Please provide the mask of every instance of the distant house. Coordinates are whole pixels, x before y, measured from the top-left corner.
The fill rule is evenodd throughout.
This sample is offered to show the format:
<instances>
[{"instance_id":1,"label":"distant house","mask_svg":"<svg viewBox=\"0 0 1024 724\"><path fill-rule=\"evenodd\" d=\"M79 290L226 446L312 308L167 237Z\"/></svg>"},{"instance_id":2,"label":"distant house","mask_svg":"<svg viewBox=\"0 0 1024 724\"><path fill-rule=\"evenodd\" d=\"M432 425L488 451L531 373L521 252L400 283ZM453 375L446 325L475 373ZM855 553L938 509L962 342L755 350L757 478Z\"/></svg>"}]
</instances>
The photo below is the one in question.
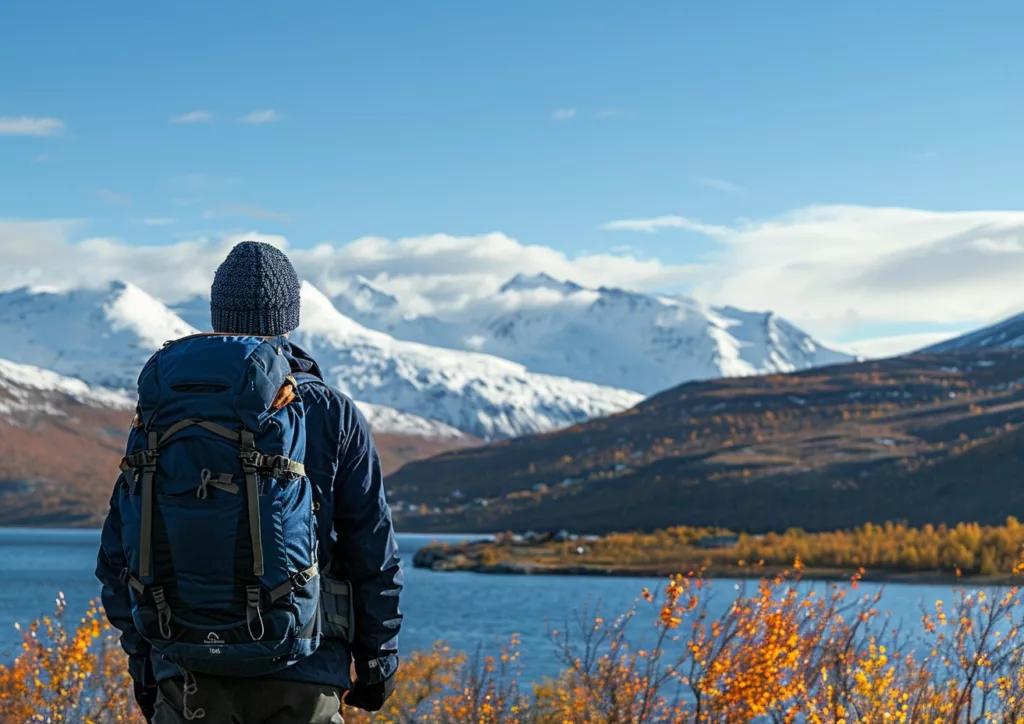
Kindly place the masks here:
<instances>
[{"instance_id":1,"label":"distant house","mask_svg":"<svg viewBox=\"0 0 1024 724\"><path fill-rule=\"evenodd\" d=\"M532 490L535 492L542 493L548 492L548 486L544 483L538 483L532 486Z\"/></svg>"},{"instance_id":2,"label":"distant house","mask_svg":"<svg viewBox=\"0 0 1024 724\"><path fill-rule=\"evenodd\" d=\"M711 536L703 536L697 542L698 547L707 549L716 548L728 548L735 547L738 543L738 536L734 535L713 535Z\"/></svg>"},{"instance_id":3,"label":"distant house","mask_svg":"<svg viewBox=\"0 0 1024 724\"><path fill-rule=\"evenodd\" d=\"M478 498L474 500L474 505L481 507L487 507L489 504L489 500L482 498Z\"/></svg>"}]
</instances>

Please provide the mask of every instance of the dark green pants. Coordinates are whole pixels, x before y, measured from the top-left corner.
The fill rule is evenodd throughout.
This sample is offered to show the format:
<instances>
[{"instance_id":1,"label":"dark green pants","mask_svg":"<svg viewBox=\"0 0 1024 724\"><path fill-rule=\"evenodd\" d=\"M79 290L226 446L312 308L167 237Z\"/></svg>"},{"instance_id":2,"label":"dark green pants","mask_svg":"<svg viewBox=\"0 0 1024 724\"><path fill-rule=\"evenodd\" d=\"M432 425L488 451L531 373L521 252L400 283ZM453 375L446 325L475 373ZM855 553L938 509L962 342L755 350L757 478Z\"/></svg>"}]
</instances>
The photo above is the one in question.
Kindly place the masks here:
<instances>
[{"instance_id":1,"label":"dark green pants","mask_svg":"<svg viewBox=\"0 0 1024 724\"><path fill-rule=\"evenodd\" d=\"M261 678L196 677L194 692L190 691L184 702L184 682L179 678L160 683L153 724L344 724L341 714L341 690L324 686ZM187 719L185 709L186 705L189 712L196 714L201 709L204 713L203 718Z\"/></svg>"}]
</instances>

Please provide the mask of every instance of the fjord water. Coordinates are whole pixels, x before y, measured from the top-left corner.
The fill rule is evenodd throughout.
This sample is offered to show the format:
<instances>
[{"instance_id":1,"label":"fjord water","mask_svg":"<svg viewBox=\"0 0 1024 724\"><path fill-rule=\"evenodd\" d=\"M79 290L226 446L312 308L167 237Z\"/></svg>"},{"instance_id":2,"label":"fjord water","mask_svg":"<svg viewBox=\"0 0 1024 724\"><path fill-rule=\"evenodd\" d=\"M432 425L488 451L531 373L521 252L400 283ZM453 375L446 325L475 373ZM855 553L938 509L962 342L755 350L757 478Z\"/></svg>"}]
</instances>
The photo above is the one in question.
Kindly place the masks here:
<instances>
[{"instance_id":1,"label":"fjord water","mask_svg":"<svg viewBox=\"0 0 1024 724\"><path fill-rule=\"evenodd\" d=\"M564 629L568 620L588 605L591 619L596 605L605 618L612 618L633 606L645 585L653 590L663 582L649 579L553 576L512 576L463 573L437 573L411 567L414 551L432 540L462 540L465 536L399 535L399 542L407 586L401 602L405 618L400 647L406 652L428 648L441 639L455 650L496 652L515 634L519 634L523 675L533 679L556 673L560 667L556 649L548 635L549 628ZM93 574L99 537L99 531L0 529L0 662L8 661L16 651L21 634L13 627L54 611L56 595L62 591L68 603L68 618L76 622L92 599L99 595L99 585ZM892 585L887 585L880 610L892 612L894 624L899 622L911 630L919 625L922 605L932 606L937 599L950 600L953 591L949 585ZM711 615L717 615L732 601L741 582L717 579L712 586ZM641 611L632 633L636 643L649 634L654 616ZM869 595L878 590L877 584L861 584L857 593Z\"/></svg>"}]
</instances>

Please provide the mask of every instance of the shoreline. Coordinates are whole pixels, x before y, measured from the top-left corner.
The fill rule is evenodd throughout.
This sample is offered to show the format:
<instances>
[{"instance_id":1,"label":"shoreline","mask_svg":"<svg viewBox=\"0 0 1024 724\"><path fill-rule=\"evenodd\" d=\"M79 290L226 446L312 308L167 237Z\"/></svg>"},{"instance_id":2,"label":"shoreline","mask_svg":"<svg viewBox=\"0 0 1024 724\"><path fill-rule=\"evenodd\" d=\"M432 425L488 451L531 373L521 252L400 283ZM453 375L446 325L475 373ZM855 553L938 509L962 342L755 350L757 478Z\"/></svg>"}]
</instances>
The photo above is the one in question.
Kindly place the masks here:
<instances>
[{"instance_id":1,"label":"shoreline","mask_svg":"<svg viewBox=\"0 0 1024 724\"><path fill-rule=\"evenodd\" d=\"M665 578L697 569L692 567L663 565L611 566L587 564L543 564L532 562L506 560L491 564L482 563L467 556L465 547L443 549L428 546L417 551L413 559L413 566L438 573L462 572L486 575L511 575L602 577ZM1010 574L989 575L965 574L958 576L954 572L936 571L899 571L875 569L865 571L858 576L858 581L868 583L891 583L903 585L935 585L1008 586L1022 584L1021 577ZM700 577L709 580L724 579L756 580L787 574L795 580L792 565L734 566L713 565L705 568ZM810 582L850 582L859 571L837 569L805 567L800 571L799 580Z\"/></svg>"}]
</instances>

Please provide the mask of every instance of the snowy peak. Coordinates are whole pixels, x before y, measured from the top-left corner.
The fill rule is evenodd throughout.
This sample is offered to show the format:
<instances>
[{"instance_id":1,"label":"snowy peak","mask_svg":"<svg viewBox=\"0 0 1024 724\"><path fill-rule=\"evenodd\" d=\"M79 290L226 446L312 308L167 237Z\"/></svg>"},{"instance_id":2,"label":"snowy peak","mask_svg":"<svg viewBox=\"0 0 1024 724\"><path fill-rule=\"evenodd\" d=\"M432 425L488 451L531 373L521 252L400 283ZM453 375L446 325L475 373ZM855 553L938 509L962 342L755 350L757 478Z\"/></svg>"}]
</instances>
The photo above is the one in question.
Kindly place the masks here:
<instances>
[{"instance_id":1,"label":"snowy peak","mask_svg":"<svg viewBox=\"0 0 1024 724\"><path fill-rule=\"evenodd\" d=\"M296 343L315 357L331 383L356 400L382 405L440 422L481 438L507 437L545 431L626 409L640 401L643 396L627 390L613 389L571 379L531 373L520 364L493 356L398 340L385 333L367 329L339 312L322 292L309 283L302 284L302 326L292 335Z\"/></svg>"},{"instance_id":2,"label":"snowy peak","mask_svg":"<svg viewBox=\"0 0 1024 724\"><path fill-rule=\"evenodd\" d=\"M520 292L543 290L555 291L565 295L573 294L583 290L582 286L570 281L560 281L545 273L530 275L519 273L503 284L499 289L499 293Z\"/></svg>"},{"instance_id":3,"label":"snowy peak","mask_svg":"<svg viewBox=\"0 0 1024 724\"><path fill-rule=\"evenodd\" d=\"M61 292L23 288L0 294L0 334L7 342L3 351L5 357L15 362L52 370L62 375L78 378L90 384L118 388L133 388L139 371L147 359L163 342L190 334L196 331L163 304L136 286L128 283L116 282L99 289L76 289Z\"/></svg>"},{"instance_id":4,"label":"snowy peak","mask_svg":"<svg viewBox=\"0 0 1024 724\"><path fill-rule=\"evenodd\" d=\"M394 313L398 310L400 304L397 298L377 286L371 281L362 276L358 276L344 280L342 288L333 298L334 305L344 314L358 318L363 315L379 316Z\"/></svg>"},{"instance_id":5,"label":"snowy peak","mask_svg":"<svg viewBox=\"0 0 1024 724\"><path fill-rule=\"evenodd\" d=\"M929 347L921 351L925 353L940 353L960 351L995 349L1007 349L1024 347L1024 314L1019 314L1003 321L981 329Z\"/></svg>"}]
</instances>

